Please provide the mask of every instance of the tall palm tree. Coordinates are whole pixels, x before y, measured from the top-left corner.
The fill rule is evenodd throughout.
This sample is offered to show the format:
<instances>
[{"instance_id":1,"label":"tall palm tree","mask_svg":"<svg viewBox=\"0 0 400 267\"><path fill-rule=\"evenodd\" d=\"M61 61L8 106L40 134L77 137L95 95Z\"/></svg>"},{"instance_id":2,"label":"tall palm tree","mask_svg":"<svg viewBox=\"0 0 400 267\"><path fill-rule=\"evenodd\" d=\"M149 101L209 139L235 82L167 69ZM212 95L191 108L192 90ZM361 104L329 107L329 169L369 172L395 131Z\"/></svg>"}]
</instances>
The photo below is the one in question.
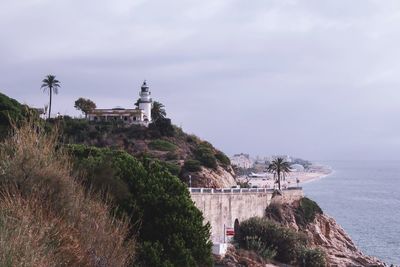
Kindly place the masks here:
<instances>
[{"instance_id":1,"label":"tall palm tree","mask_svg":"<svg viewBox=\"0 0 400 267\"><path fill-rule=\"evenodd\" d=\"M268 165L267 171L274 174L274 177L277 181L279 190L281 190L281 179L285 179L285 177L291 170L289 162L285 161L285 159L279 157L275 159Z\"/></svg>"},{"instance_id":2,"label":"tall palm tree","mask_svg":"<svg viewBox=\"0 0 400 267\"><path fill-rule=\"evenodd\" d=\"M58 89L60 86L60 82L57 80L55 75L47 75L45 79L42 80L42 83L41 88L43 88L43 91L49 91L50 98L49 107L49 113L48 117L49 119L51 115L52 99L52 95L54 91L54 94L58 94Z\"/></svg>"},{"instance_id":3,"label":"tall palm tree","mask_svg":"<svg viewBox=\"0 0 400 267\"><path fill-rule=\"evenodd\" d=\"M153 106L151 110L151 116L153 121L156 121L161 118L165 118L166 116L166 112L165 107L162 103L155 101L154 100Z\"/></svg>"}]
</instances>

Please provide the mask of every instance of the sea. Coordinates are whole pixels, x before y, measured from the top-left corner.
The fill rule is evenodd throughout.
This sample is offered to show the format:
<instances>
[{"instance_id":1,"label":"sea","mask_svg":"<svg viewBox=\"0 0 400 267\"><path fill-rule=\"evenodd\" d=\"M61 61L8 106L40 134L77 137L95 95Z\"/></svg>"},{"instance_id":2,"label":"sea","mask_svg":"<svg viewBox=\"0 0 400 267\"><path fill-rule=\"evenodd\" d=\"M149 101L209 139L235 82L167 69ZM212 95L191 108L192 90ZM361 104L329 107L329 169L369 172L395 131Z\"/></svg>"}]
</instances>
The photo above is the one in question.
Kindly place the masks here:
<instances>
[{"instance_id":1,"label":"sea","mask_svg":"<svg viewBox=\"0 0 400 267\"><path fill-rule=\"evenodd\" d=\"M325 177L302 185L306 196L316 201L324 212L335 219L351 237L357 246L364 254L377 257L387 263L400 266L400 161L331 161L333 162L318 162L329 166L334 170L331 174Z\"/></svg>"}]
</instances>

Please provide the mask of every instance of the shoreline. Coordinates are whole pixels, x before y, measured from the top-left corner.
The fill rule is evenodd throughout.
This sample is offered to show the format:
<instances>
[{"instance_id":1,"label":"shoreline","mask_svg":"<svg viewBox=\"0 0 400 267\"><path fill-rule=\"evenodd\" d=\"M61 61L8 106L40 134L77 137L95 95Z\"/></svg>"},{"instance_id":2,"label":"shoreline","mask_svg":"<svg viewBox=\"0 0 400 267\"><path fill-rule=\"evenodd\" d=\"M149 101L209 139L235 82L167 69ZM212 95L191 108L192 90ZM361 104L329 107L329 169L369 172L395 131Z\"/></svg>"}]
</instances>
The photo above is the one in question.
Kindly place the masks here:
<instances>
[{"instance_id":1,"label":"shoreline","mask_svg":"<svg viewBox=\"0 0 400 267\"><path fill-rule=\"evenodd\" d=\"M284 188L301 186L301 185L315 181L326 177L330 175L334 172L332 168L328 166L318 164L314 164L306 171L296 172L292 172L287 175L282 183L282 187ZM250 178L242 176L238 180L242 182L248 182L251 187L268 188L275 188L276 186L275 181L272 174L268 174L267 176L263 177L256 177Z\"/></svg>"},{"instance_id":2,"label":"shoreline","mask_svg":"<svg viewBox=\"0 0 400 267\"><path fill-rule=\"evenodd\" d=\"M329 166L320 165L316 165L312 171L291 173L287 178L289 184L297 183L296 182L297 178L299 181L299 185L304 184L305 184L319 180L325 178L330 175L334 173L334 170Z\"/></svg>"}]
</instances>

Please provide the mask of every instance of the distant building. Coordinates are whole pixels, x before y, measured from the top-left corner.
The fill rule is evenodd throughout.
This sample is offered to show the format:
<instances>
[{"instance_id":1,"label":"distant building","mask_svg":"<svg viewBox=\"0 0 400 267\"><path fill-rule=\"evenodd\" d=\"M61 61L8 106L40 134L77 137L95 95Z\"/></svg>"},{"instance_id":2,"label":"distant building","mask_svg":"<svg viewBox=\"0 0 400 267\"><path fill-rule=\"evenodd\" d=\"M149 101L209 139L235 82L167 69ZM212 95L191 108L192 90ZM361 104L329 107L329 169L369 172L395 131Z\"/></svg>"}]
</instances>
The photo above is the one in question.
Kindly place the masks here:
<instances>
[{"instance_id":1,"label":"distant building","mask_svg":"<svg viewBox=\"0 0 400 267\"><path fill-rule=\"evenodd\" d=\"M293 172L304 172L304 170L305 170L303 166L299 164L292 164L290 167Z\"/></svg>"},{"instance_id":2,"label":"distant building","mask_svg":"<svg viewBox=\"0 0 400 267\"><path fill-rule=\"evenodd\" d=\"M288 155L275 155L270 157L269 158L268 156L267 161L271 162L277 158L283 158L286 162L290 163L292 162L292 158Z\"/></svg>"},{"instance_id":3,"label":"distant building","mask_svg":"<svg viewBox=\"0 0 400 267\"><path fill-rule=\"evenodd\" d=\"M106 121L121 121L127 124L135 124L147 126L152 120L151 115L151 111L153 103L152 98L150 98L151 93L147 84L146 81L144 81L139 94L138 106L137 108L127 109L120 107L109 109L94 109L93 111L89 112L87 117L89 121L97 122Z\"/></svg>"},{"instance_id":4,"label":"distant building","mask_svg":"<svg viewBox=\"0 0 400 267\"><path fill-rule=\"evenodd\" d=\"M248 169L253 167L253 162L250 157L249 154L245 154L241 153L240 154L236 154L232 157L231 158L231 164L244 169Z\"/></svg>"}]
</instances>

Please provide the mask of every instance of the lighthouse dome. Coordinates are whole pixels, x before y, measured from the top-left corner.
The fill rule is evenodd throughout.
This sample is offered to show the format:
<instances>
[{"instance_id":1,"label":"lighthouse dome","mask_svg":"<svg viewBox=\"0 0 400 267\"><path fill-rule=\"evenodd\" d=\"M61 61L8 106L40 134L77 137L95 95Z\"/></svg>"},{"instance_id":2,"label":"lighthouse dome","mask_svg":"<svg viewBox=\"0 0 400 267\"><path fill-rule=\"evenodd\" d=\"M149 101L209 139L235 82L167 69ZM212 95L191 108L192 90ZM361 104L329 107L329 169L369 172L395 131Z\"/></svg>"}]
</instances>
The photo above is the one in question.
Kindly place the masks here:
<instances>
[{"instance_id":1,"label":"lighthouse dome","mask_svg":"<svg viewBox=\"0 0 400 267\"><path fill-rule=\"evenodd\" d=\"M147 84L146 80L144 80L143 85L141 87L141 91L144 92L148 92L149 90L149 88Z\"/></svg>"}]
</instances>

